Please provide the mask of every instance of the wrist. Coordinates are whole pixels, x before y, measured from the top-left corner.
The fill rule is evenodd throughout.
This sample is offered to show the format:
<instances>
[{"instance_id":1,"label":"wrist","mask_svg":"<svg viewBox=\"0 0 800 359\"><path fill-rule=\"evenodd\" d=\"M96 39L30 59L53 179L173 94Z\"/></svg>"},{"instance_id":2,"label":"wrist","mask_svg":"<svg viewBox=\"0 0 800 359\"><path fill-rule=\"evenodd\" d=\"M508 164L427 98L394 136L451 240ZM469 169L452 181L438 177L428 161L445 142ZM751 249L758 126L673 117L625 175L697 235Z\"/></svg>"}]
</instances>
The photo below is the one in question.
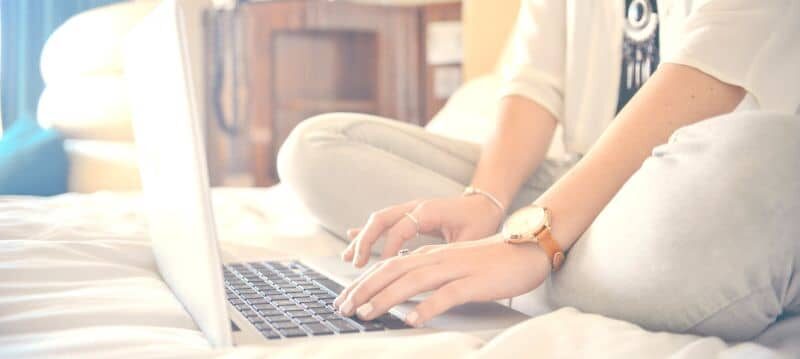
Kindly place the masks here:
<instances>
[{"instance_id":1,"label":"wrist","mask_svg":"<svg viewBox=\"0 0 800 359\"><path fill-rule=\"evenodd\" d=\"M474 186L467 186L462 193L462 196L468 197L472 196L479 197L483 198L484 201L489 203L495 208L495 212L499 214L500 218L504 217L506 213L507 209L507 205L496 196L490 192Z\"/></svg>"},{"instance_id":2,"label":"wrist","mask_svg":"<svg viewBox=\"0 0 800 359\"><path fill-rule=\"evenodd\" d=\"M483 217L490 219L495 222L495 226L499 227L505 218L505 213L501 212L490 200L482 196L462 196L461 199L465 201L476 213L480 213Z\"/></svg>"}]
</instances>

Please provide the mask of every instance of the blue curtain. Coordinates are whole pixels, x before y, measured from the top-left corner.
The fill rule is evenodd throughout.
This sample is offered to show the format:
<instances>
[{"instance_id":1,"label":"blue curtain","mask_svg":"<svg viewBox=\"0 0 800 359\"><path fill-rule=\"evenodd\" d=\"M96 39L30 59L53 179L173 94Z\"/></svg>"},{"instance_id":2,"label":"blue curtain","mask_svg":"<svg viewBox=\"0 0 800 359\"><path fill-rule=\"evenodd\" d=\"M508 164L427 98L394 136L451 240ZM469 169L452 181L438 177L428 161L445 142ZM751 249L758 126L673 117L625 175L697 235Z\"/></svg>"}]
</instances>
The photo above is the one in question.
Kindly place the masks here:
<instances>
[{"instance_id":1,"label":"blue curtain","mask_svg":"<svg viewBox=\"0 0 800 359\"><path fill-rule=\"evenodd\" d=\"M73 15L91 8L121 1L119 0L0 0L0 86L3 126L7 128L16 120L22 118L35 119L38 100L44 86L39 67L41 50L48 37L56 28Z\"/></svg>"}]
</instances>

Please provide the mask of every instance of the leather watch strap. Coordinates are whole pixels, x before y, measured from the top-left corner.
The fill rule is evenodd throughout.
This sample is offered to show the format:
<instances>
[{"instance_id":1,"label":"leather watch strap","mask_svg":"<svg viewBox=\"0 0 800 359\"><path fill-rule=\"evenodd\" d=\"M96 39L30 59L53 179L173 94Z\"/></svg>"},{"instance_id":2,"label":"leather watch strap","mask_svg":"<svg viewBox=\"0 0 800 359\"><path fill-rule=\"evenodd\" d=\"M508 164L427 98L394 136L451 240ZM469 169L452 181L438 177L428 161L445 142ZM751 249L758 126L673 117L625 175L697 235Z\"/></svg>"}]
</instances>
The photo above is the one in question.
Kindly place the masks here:
<instances>
[{"instance_id":1,"label":"leather watch strap","mask_svg":"<svg viewBox=\"0 0 800 359\"><path fill-rule=\"evenodd\" d=\"M545 252L550 259L553 271L557 271L561 266L565 258L564 254L558 243L553 239L551 232L549 227L545 227L537 236L537 241L539 245Z\"/></svg>"}]
</instances>

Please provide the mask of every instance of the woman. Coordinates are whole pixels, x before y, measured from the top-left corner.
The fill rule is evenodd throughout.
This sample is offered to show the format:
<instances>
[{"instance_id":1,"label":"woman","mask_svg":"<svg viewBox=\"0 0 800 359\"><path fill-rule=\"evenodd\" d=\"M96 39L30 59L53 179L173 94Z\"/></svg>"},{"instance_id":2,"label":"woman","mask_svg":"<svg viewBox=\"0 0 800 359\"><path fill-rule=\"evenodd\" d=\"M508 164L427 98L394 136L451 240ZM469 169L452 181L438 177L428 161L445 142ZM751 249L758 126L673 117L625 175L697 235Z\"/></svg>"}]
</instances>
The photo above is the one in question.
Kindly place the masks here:
<instances>
[{"instance_id":1,"label":"woman","mask_svg":"<svg viewBox=\"0 0 800 359\"><path fill-rule=\"evenodd\" d=\"M416 327L450 308L469 301L488 301L525 294L552 277L549 293L552 302L635 322L649 329L715 335L731 340L751 339L779 317L800 311L800 224L800 117L796 116L800 102L800 3L789 0L725 0L693 1L617 0L599 1L523 0L494 135L481 147L437 136L415 127L367 115L333 114L307 120L294 131L278 156L282 179L295 189L323 225L334 232L352 239L342 258L358 267L366 265L372 250L384 258L335 299L341 313L371 319L420 292L434 292L404 319ZM564 143L573 160L556 161L544 158L558 123L564 126ZM419 246L418 234L441 236L448 244ZM403 247L416 247L409 255L396 256ZM507 214L511 214L501 233L497 233Z\"/></svg>"}]
</instances>

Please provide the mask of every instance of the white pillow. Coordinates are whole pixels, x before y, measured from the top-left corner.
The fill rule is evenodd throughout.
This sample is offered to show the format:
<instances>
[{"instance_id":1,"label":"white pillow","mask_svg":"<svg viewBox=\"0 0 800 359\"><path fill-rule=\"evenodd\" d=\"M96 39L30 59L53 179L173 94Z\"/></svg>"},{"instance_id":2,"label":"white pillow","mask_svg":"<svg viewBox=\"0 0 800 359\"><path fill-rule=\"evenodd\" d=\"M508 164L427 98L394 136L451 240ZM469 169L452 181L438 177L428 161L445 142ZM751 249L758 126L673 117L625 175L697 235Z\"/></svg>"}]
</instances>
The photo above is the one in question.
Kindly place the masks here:
<instances>
[{"instance_id":1,"label":"white pillow","mask_svg":"<svg viewBox=\"0 0 800 359\"><path fill-rule=\"evenodd\" d=\"M66 140L64 146L69 158L70 165L68 184L70 192L95 192L100 190L129 191L140 189L140 180L135 146L133 143L104 141L76 140Z\"/></svg>"},{"instance_id":2,"label":"white pillow","mask_svg":"<svg viewBox=\"0 0 800 359\"><path fill-rule=\"evenodd\" d=\"M46 87L40 98L38 108L38 121L45 128L54 127L64 134L68 138L85 138L109 140L132 141L131 114L125 82L122 77L110 76L93 76L75 79L71 81L64 80L52 83Z\"/></svg>"},{"instance_id":3,"label":"white pillow","mask_svg":"<svg viewBox=\"0 0 800 359\"><path fill-rule=\"evenodd\" d=\"M121 48L127 34L154 6L154 2L126 2L109 6L105 6L78 14L69 19L54 32L47 41L42 51L41 60L41 72L45 83L49 84L64 78L73 78L87 75L106 74L122 74L122 61Z\"/></svg>"}]
</instances>

